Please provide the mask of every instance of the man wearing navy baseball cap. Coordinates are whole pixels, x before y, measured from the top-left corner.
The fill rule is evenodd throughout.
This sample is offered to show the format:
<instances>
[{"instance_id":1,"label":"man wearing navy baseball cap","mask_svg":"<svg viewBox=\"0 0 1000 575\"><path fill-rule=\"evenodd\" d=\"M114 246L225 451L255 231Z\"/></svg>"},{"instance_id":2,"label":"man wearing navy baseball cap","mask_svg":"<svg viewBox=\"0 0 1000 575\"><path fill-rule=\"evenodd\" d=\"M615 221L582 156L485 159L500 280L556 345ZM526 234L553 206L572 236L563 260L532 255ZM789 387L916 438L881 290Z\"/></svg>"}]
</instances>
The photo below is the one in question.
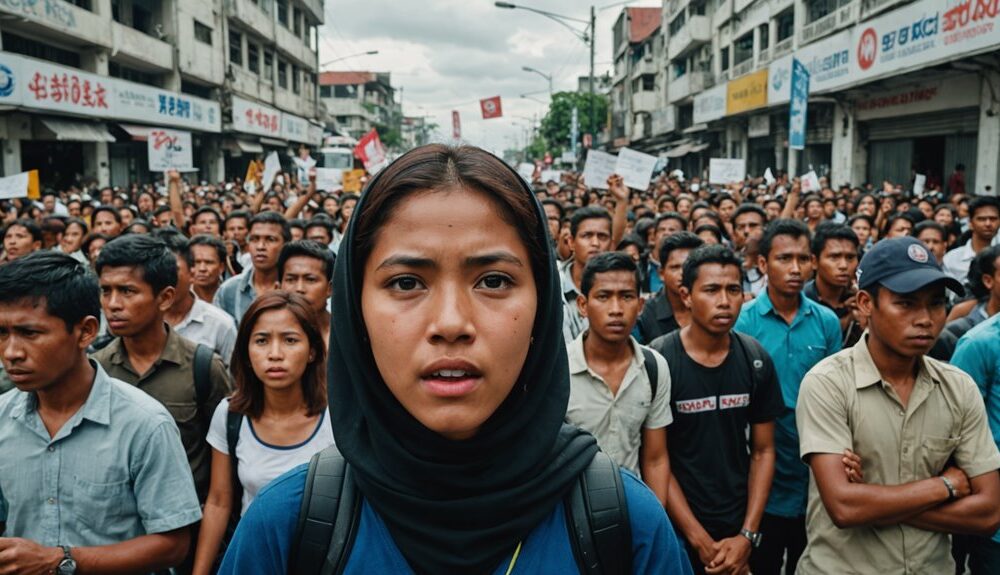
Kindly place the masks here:
<instances>
[{"instance_id":1,"label":"man wearing navy baseball cap","mask_svg":"<svg viewBox=\"0 0 1000 575\"><path fill-rule=\"evenodd\" d=\"M946 274L924 244L911 237L881 240L864 257L859 265L857 305L869 327L859 343L819 362L803 379L796 411L801 456L811 471L807 517L807 546L797 569L801 573L950 573L955 571L948 533L992 535L1000 525L1000 453L990 434L982 398L974 381L959 369L925 356L945 324L945 289L961 293L962 285Z\"/></svg>"}]
</instances>

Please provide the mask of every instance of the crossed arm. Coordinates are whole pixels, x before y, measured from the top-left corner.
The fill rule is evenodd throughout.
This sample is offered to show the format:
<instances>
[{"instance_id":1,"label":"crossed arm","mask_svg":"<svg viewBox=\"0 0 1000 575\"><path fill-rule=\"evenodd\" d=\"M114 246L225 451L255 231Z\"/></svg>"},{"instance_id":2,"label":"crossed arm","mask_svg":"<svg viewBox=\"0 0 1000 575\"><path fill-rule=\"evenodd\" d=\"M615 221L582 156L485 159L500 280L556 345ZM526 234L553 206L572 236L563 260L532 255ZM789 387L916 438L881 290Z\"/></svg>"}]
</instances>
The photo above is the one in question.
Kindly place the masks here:
<instances>
[{"instance_id":1,"label":"crossed arm","mask_svg":"<svg viewBox=\"0 0 1000 575\"><path fill-rule=\"evenodd\" d=\"M71 548L71 554L77 565L77 573L84 575L98 574L113 575L161 570L179 564L187 554L190 538L188 526L164 533L145 535L120 543L103 546ZM19 538L0 538L0 575L37 575L54 573L64 555L60 547L44 547L31 540Z\"/></svg>"}]
</instances>

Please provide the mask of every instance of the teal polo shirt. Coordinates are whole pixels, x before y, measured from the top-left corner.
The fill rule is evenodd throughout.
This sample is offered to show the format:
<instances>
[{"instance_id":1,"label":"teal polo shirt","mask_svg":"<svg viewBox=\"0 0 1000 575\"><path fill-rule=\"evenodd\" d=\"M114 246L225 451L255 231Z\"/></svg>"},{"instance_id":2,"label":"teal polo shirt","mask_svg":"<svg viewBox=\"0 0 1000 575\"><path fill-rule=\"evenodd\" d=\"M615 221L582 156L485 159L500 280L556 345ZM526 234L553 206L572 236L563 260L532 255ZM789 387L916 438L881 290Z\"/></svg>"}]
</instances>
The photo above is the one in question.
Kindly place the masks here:
<instances>
[{"instance_id":1,"label":"teal polo shirt","mask_svg":"<svg viewBox=\"0 0 1000 575\"><path fill-rule=\"evenodd\" d=\"M839 321L833 311L800 294L799 310L790 325L775 312L767 290L763 290L754 300L744 305L734 329L757 339L772 358L778 378L785 407L784 413L776 419L775 434L776 465L774 478L765 511L770 514L785 517L805 516L808 492L809 470L799 457L799 442L795 419L795 408L802 379L811 368L824 358L841 350L841 334Z\"/></svg>"},{"instance_id":2,"label":"teal polo shirt","mask_svg":"<svg viewBox=\"0 0 1000 575\"><path fill-rule=\"evenodd\" d=\"M1000 314L996 314L973 328L958 340L955 351L951 359L951 364L969 374L976 383L984 399L990 429L996 444L1000 449ZM1000 543L1000 531L993 536L994 541Z\"/></svg>"}]
</instances>

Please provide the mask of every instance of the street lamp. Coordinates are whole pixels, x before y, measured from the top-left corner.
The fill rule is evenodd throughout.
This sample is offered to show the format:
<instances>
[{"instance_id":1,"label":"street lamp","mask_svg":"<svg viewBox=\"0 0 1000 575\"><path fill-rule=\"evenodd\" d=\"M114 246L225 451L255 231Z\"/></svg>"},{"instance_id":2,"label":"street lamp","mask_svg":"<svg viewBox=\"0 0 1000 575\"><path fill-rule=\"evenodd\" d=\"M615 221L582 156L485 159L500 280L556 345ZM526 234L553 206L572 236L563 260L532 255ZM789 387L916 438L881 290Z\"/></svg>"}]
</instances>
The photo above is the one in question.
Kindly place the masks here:
<instances>
[{"instance_id":1,"label":"street lamp","mask_svg":"<svg viewBox=\"0 0 1000 575\"><path fill-rule=\"evenodd\" d=\"M590 55L589 89L590 99L589 109L591 131L596 133L596 110L594 102L595 81L594 70L594 60L595 44L594 39L596 32L595 22L596 14L594 6L590 6L590 17L589 21L537 9L508 2L497 1L493 3L497 8L510 9L520 9L535 13L555 21L569 30L589 47ZM572 26L568 22L580 23L585 25L584 29L580 30L576 27ZM597 134L591 134L596 138Z\"/></svg>"},{"instance_id":2,"label":"street lamp","mask_svg":"<svg viewBox=\"0 0 1000 575\"><path fill-rule=\"evenodd\" d=\"M522 66L522 70L526 72L535 73L543 77L548 81L550 98L553 92L553 80L552 75L543 72L537 69L527 66Z\"/></svg>"},{"instance_id":3,"label":"street lamp","mask_svg":"<svg viewBox=\"0 0 1000 575\"><path fill-rule=\"evenodd\" d=\"M369 50L369 51L357 53L345 56L340 57L333 59L321 64L321 68L328 66L333 63L352 58L363 56L377 55L380 52L377 50Z\"/></svg>"},{"instance_id":4,"label":"street lamp","mask_svg":"<svg viewBox=\"0 0 1000 575\"><path fill-rule=\"evenodd\" d=\"M548 103L543 100L540 99L527 94L521 94L519 97L523 99L528 99L543 105L548 105Z\"/></svg>"}]
</instances>

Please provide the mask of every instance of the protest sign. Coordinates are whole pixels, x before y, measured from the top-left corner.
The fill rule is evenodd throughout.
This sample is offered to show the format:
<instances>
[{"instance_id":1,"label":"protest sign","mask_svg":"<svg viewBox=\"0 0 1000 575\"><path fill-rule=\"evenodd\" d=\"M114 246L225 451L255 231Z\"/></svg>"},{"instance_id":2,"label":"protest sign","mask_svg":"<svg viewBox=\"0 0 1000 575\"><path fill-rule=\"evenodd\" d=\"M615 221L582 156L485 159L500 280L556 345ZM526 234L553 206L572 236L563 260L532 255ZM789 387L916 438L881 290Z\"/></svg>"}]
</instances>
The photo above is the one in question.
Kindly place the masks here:
<instances>
[{"instance_id":1,"label":"protest sign","mask_svg":"<svg viewBox=\"0 0 1000 575\"><path fill-rule=\"evenodd\" d=\"M361 181L365 174L365 170L361 169L356 169L354 170L344 172L342 177L343 185L343 191L346 193L358 193L361 191L362 187Z\"/></svg>"},{"instance_id":2,"label":"protest sign","mask_svg":"<svg viewBox=\"0 0 1000 575\"><path fill-rule=\"evenodd\" d=\"M27 172L23 172L12 176L0 178L0 199L10 199L27 197L31 199L37 199L40 197L39 188L38 170L32 170Z\"/></svg>"},{"instance_id":3,"label":"protest sign","mask_svg":"<svg viewBox=\"0 0 1000 575\"><path fill-rule=\"evenodd\" d=\"M270 190L272 185L281 169L281 167L277 152L272 152L265 158L262 180L262 185L261 192L266 193Z\"/></svg>"},{"instance_id":4,"label":"protest sign","mask_svg":"<svg viewBox=\"0 0 1000 575\"><path fill-rule=\"evenodd\" d=\"M330 191L340 189L343 177L343 170L334 168L316 168L316 190Z\"/></svg>"},{"instance_id":5,"label":"protest sign","mask_svg":"<svg viewBox=\"0 0 1000 575\"><path fill-rule=\"evenodd\" d=\"M913 187L913 194L918 197L922 197L923 196L926 184L926 175L920 174L916 174Z\"/></svg>"},{"instance_id":6,"label":"protest sign","mask_svg":"<svg viewBox=\"0 0 1000 575\"><path fill-rule=\"evenodd\" d=\"M583 173L584 181L588 187L599 189L607 189L607 180L615 171L617 163L617 157L613 155L598 150L590 149L587 153L587 157Z\"/></svg>"},{"instance_id":7,"label":"protest sign","mask_svg":"<svg viewBox=\"0 0 1000 575\"><path fill-rule=\"evenodd\" d=\"M817 174L813 171L811 171L801 176L801 191L804 192L820 191L821 189Z\"/></svg>"},{"instance_id":8,"label":"protest sign","mask_svg":"<svg viewBox=\"0 0 1000 575\"><path fill-rule=\"evenodd\" d=\"M765 171L763 176L768 186L775 184L776 180L769 166Z\"/></svg>"},{"instance_id":9,"label":"protest sign","mask_svg":"<svg viewBox=\"0 0 1000 575\"><path fill-rule=\"evenodd\" d=\"M535 167L533 163L527 162L523 162L518 165L517 170L520 176L524 179L530 183L532 180L535 171Z\"/></svg>"},{"instance_id":10,"label":"protest sign","mask_svg":"<svg viewBox=\"0 0 1000 575\"><path fill-rule=\"evenodd\" d=\"M552 181L556 183L561 183L562 170L542 170L540 180L543 184Z\"/></svg>"},{"instance_id":11,"label":"protest sign","mask_svg":"<svg viewBox=\"0 0 1000 575\"><path fill-rule=\"evenodd\" d=\"M709 184L727 184L741 182L745 179L746 173L745 159L710 158L709 175Z\"/></svg>"},{"instance_id":12,"label":"protest sign","mask_svg":"<svg viewBox=\"0 0 1000 575\"><path fill-rule=\"evenodd\" d=\"M147 139L148 163L150 172L165 172L172 169L180 171L194 171L192 156L192 137L190 132L158 128L151 131Z\"/></svg>"},{"instance_id":13,"label":"protest sign","mask_svg":"<svg viewBox=\"0 0 1000 575\"><path fill-rule=\"evenodd\" d=\"M654 156L623 147L619 152L614 172L623 177L625 185L631 188L642 190L646 190L649 185L658 159Z\"/></svg>"}]
</instances>

